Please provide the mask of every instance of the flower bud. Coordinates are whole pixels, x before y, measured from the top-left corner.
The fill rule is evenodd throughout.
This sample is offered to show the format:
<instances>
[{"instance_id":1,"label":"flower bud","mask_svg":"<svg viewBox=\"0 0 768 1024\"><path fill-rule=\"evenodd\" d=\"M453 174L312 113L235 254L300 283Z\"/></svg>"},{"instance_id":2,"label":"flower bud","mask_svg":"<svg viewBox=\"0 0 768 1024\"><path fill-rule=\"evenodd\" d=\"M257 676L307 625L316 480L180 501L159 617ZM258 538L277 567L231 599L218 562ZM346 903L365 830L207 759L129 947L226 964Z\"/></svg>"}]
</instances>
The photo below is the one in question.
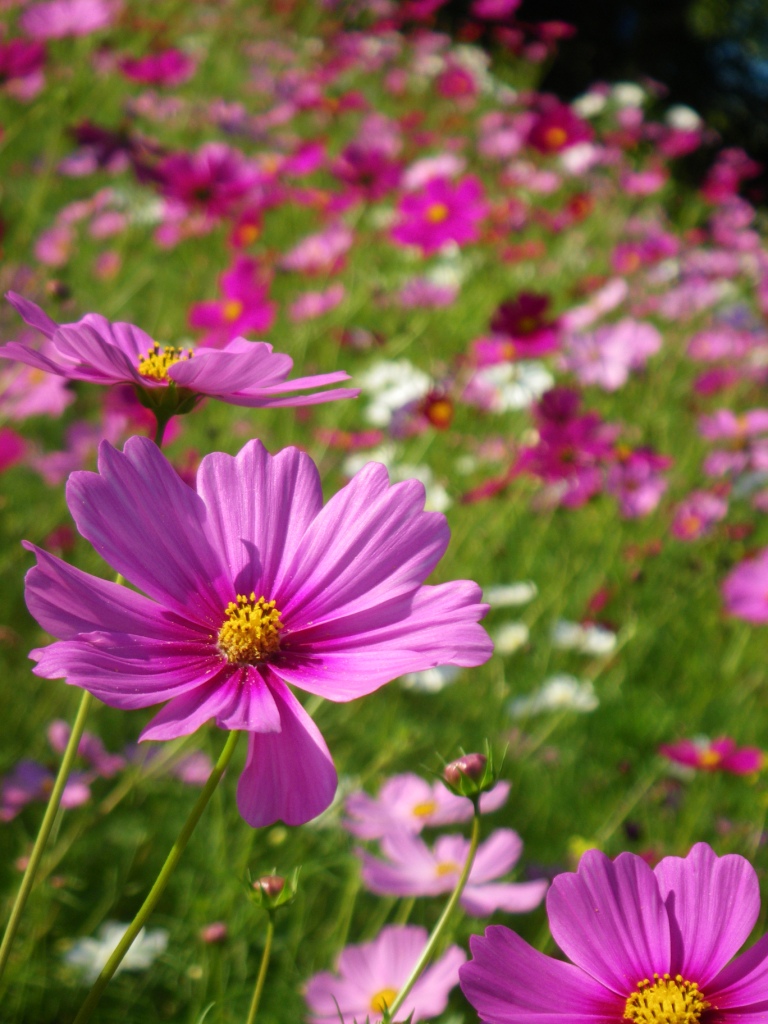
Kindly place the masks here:
<instances>
[{"instance_id":1,"label":"flower bud","mask_svg":"<svg viewBox=\"0 0 768 1024\"><path fill-rule=\"evenodd\" d=\"M447 787L456 795L468 797L475 802L480 794L492 788L495 784L497 774L494 770L492 758L488 755L477 753L464 754L444 767L442 778Z\"/></svg>"},{"instance_id":2,"label":"flower bud","mask_svg":"<svg viewBox=\"0 0 768 1024\"><path fill-rule=\"evenodd\" d=\"M290 879L286 879L274 873L263 875L252 883L252 891L251 896L255 903L268 911L273 910L293 900L296 894L298 875L298 871L295 871Z\"/></svg>"}]
</instances>

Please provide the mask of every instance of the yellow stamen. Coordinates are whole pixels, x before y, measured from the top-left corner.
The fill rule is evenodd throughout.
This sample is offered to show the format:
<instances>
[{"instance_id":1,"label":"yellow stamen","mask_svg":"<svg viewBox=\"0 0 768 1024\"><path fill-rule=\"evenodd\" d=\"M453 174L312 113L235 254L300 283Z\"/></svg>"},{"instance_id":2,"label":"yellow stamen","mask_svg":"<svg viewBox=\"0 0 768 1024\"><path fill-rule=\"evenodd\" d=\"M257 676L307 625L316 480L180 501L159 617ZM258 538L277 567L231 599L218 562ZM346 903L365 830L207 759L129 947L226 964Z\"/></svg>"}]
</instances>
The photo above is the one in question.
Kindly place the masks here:
<instances>
[{"instance_id":1,"label":"yellow stamen","mask_svg":"<svg viewBox=\"0 0 768 1024\"><path fill-rule=\"evenodd\" d=\"M397 996L397 991L391 988L384 988L375 994L371 1000L370 1009L378 1013L382 1013L393 1003Z\"/></svg>"},{"instance_id":2,"label":"yellow stamen","mask_svg":"<svg viewBox=\"0 0 768 1024\"><path fill-rule=\"evenodd\" d=\"M225 320L230 323L236 320L243 312L243 303L237 300L230 300L225 302L222 309L223 315Z\"/></svg>"},{"instance_id":3,"label":"yellow stamen","mask_svg":"<svg viewBox=\"0 0 768 1024\"><path fill-rule=\"evenodd\" d=\"M701 752L699 756L699 763L702 768L713 768L719 765L722 760L722 755L713 749L706 749Z\"/></svg>"},{"instance_id":4,"label":"yellow stamen","mask_svg":"<svg viewBox=\"0 0 768 1024\"><path fill-rule=\"evenodd\" d=\"M544 131L544 140L546 145L549 149L556 150L562 147L568 139L568 133L561 127L553 126Z\"/></svg>"},{"instance_id":5,"label":"yellow stamen","mask_svg":"<svg viewBox=\"0 0 768 1024\"><path fill-rule=\"evenodd\" d=\"M455 862L447 861L438 864L436 870L436 876L441 877L450 874L459 873L461 870L461 865Z\"/></svg>"},{"instance_id":6,"label":"yellow stamen","mask_svg":"<svg viewBox=\"0 0 768 1024\"><path fill-rule=\"evenodd\" d=\"M267 602L263 596L256 599L255 591L249 595L237 595L236 601L230 602L225 611L227 617L218 634L218 648L230 664L240 665L253 664L263 661L280 649L280 634L285 625L280 621L281 613L276 609L274 600Z\"/></svg>"},{"instance_id":7,"label":"yellow stamen","mask_svg":"<svg viewBox=\"0 0 768 1024\"><path fill-rule=\"evenodd\" d=\"M416 804L412 809L412 813L418 817L427 817L433 814L437 809L437 803L434 801L426 801Z\"/></svg>"},{"instance_id":8,"label":"yellow stamen","mask_svg":"<svg viewBox=\"0 0 768 1024\"><path fill-rule=\"evenodd\" d=\"M259 238L260 234L260 228L254 224L244 224L239 227L237 233L239 242L244 245L251 244Z\"/></svg>"},{"instance_id":9,"label":"yellow stamen","mask_svg":"<svg viewBox=\"0 0 768 1024\"><path fill-rule=\"evenodd\" d=\"M158 381L168 380L168 369L176 363L192 358L192 351L170 346L163 348L155 342L146 355L139 357L138 370L141 376Z\"/></svg>"},{"instance_id":10,"label":"yellow stamen","mask_svg":"<svg viewBox=\"0 0 768 1024\"><path fill-rule=\"evenodd\" d=\"M441 223L448 219L450 212L449 208L442 202L437 202L430 205L426 211L426 219L431 223L436 224Z\"/></svg>"},{"instance_id":11,"label":"yellow stamen","mask_svg":"<svg viewBox=\"0 0 768 1024\"><path fill-rule=\"evenodd\" d=\"M686 981L679 974L672 978L668 973L661 976L654 974L652 982L648 979L638 982L637 991L631 994L627 1000L624 1013L624 1019L639 1024L698 1024L703 1013L711 1006L703 997L697 984Z\"/></svg>"}]
</instances>

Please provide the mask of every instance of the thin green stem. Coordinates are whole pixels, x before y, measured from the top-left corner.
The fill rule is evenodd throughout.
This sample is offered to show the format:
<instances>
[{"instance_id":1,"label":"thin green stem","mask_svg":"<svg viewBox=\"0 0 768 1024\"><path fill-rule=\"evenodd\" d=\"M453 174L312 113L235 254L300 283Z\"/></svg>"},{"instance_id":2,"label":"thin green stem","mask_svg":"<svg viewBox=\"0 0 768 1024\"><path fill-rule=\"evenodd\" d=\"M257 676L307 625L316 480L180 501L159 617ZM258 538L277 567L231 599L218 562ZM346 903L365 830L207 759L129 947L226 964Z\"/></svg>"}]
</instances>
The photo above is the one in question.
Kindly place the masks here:
<instances>
[{"instance_id":1,"label":"thin green stem","mask_svg":"<svg viewBox=\"0 0 768 1024\"><path fill-rule=\"evenodd\" d=\"M165 431L171 417L164 417L159 412L155 412L156 422L156 431L154 441L158 448L162 448Z\"/></svg>"},{"instance_id":2,"label":"thin green stem","mask_svg":"<svg viewBox=\"0 0 768 1024\"><path fill-rule=\"evenodd\" d=\"M395 1013L400 1009L411 990L431 958L452 913L459 900L468 880L480 840L480 819L479 810L476 805L473 821L471 839L467 858L455 889L452 893L417 962L393 1003L387 1008L385 1020L391 1021Z\"/></svg>"},{"instance_id":3,"label":"thin green stem","mask_svg":"<svg viewBox=\"0 0 768 1024\"><path fill-rule=\"evenodd\" d=\"M270 912L268 918L268 922L265 943L258 974L247 1019L245 1024L254 1024L256 1017L268 970L274 933L274 915Z\"/></svg>"},{"instance_id":4,"label":"thin green stem","mask_svg":"<svg viewBox=\"0 0 768 1024\"><path fill-rule=\"evenodd\" d=\"M79 709L49 799L46 811L16 897L0 949L0 979L7 964L12 943L17 931L26 902L32 888L37 870L59 809L61 799L80 741L89 709L93 699L89 691L83 691Z\"/></svg>"},{"instance_id":5,"label":"thin green stem","mask_svg":"<svg viewBox=\"0 0 768 1024\"><path fill-rule=\"evenodd\" d=\"M174 844L147 897L104 967L77 1015L73 1024L84 1024L89 1020L105 989L135 939L155 908L167 885L171 875L176 867L197 824L233 755L240 733L233 730L228 738L218 760Z\"/></svg>"}]
</instances>

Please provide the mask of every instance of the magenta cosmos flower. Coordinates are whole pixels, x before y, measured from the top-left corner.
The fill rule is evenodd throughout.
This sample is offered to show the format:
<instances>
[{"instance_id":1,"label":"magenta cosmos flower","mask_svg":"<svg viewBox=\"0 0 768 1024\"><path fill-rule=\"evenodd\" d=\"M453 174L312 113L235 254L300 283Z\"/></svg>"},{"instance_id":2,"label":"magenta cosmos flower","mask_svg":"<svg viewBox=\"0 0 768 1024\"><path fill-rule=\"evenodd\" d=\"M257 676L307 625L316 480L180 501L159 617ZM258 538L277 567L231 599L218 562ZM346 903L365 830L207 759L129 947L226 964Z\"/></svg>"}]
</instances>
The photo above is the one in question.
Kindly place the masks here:
<instances>
[{"instance_id":1,"label":"magenta cosmos flower","mask_svg":"<svg viewBox=\"0 0 768 1024\"><path fill-rule=\"evenodd\" d=\"M59 326L35 304L10 291L7 298L27 324L41 332L51 342L45 353L24 342L12 342L0 348L0 358L12 359L68 379L107 385L132 383L140 400L164 420L177 413L187 412L206 396L244 407L268 407L305 405L357 396L359 389L344 389L287 397L284 392L303 391L348 379L349 374L340 371L286 381L294 361L287 355L273 352L271 345L238 337L218 348L181 349L172 346L162 347L141 329L128 323L112 323L99 314L89 313L79 322Z\"/></svg>"},{"instance_id":2,"label":"magenta cosmos flower","mask_svg":"<svg viewBox=\"0 0 768 1024\"><path fill-rule=\"evenodd\" d=\"M692 768L710 772L721 771L739 775L748 775L761 770L765 762L765 756L760 749L753 747L738 748L734 740L728 737L721 737L712 741L699 741L684 739L660 746L660 752L674 762Z\"/></svg>"},{"instance_id":3,"label":"magenta cosmos flower","mask_svg":"<svg viewBox=\"0 0 768 1024\"><path fill-rule=\"evenodd\" d=\"M666 857L652 870L642 858L625 852L613 861L595 849L584 854L577 872L558 875L546 899L552 937L573 963L566 963L541 954L504 926L493 926L470 941L473 960L460 969L461 988L485 1024L723 1024L764 1021L768 996L768 935L735 961L728 963L748 937L759 915L760 899L757 875L749 863L738 855L717 856L707 844L696 844L686 858Z\"/></svg>"},{"instance_id":4,"label":"magenta cosmos flower","mask_svg":"<svg viewBox=\"0 0 768 1024\"><path fill-rule=\"evenodd\" d=\"M755 558L743 561L734 567L722 583L722 592L728 614L757 625L768 623L768 548L763 548Z\"/></svg>"},{"instance_id":5,"label":"magenta cosmos flower","mask_svg":"<svg viewBox=\"0 0 768 1024\"><path fill-rule=\"evenodd\" d=\"M460 245L475 241L479 237L478 224L486 215L488 209L481 182L476 178L470 176L455 182L445 178L433 178L426 183L421 190L405 194L399 205L399 220L392 230L392 236L397 242L419 246L425 255L432 254L449 242L454 242Z\"/></svg>"},{"instance_id":6,"label":"magenta cosmos flower","mask_svg":"<svg viewBox=\"0 0 768 1024\"><path fill-rule=\"evenodd\" d=\"M66 498L79 531L117 572L148 596L91 576L36 548L38 564L27 576L27 603L33 615L59 642L32 652L36 674L82 687L112 706L130 710L169 701L144 730L141 739L166 740L189 734L213 717L220 728L249 731L248 760L237 791L240 813L252 825L304 823L329 806L336 788L335 769L323 738L289 687L293 686L334 701L347 701L373 691L401 674L443 664L476 666L489 658L493 646L478 620L485 611L477 584L465 580L424 587L423 583L446 549L450 534L444 516L424 511L424 487L414 479L390 487L385 467L371 462L323 507L319 473L309 456L291 447L271 457L258 440L249 442L237 457L214 452L201 460L195 489L184 483L151 440L134 436L120 453L104 441L100 449L98 473L76 472L69 479Z\"/></svg>"},{"instance_id":7,"label":"magenta cosmos flower","mask_svg":"<svg viewBox=\"0 0 768 1024\"><path fill-rule=\"evenodd\" d=\"M388 925L374 941L345 948L338 959L337 973L322 972L313 976L307 984L305 993L312 1024L361 1024L365 1021L375 1024L381 1020L384 1010L393 1004L426 944L428 936L424 928L406 925ZM454 944L419 977L397 1018L414 1022L434 1018L445 1010L450 990L458 981L458 968L466 961L466 954Z\"/></svg>"}]
</instances>

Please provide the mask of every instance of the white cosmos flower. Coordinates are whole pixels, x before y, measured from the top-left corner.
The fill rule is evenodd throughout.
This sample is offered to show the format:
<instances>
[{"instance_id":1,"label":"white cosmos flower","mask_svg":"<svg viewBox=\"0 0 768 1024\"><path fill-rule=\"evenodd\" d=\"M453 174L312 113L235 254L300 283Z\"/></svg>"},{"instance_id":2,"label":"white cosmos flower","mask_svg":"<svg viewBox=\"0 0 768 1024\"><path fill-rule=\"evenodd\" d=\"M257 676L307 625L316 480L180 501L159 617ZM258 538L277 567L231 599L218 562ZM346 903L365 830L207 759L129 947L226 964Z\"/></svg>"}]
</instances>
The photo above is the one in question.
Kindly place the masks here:
<instances>
[{"instance_id":1,"label":"white cosmos flower","mask_svg":"<svg viewBox=\"0 0 768 1024\"><path fill-rule=\"evenodd\" d=\"M539 594L537 586L532 580L514 582L509 584L496 585L483 588L483 598L492 608L511 607L523 605L528 603Z\"/></svg>"},{"instance_id":2,"label":"white cosmos flower","mask_svg":"<svg viewBox=\"0 0 768 1024\"><path fill-rule=\"evenodd\" d=\"M461 672L460 668L456 666L437 666L419 672L409 673L401 678L401 684L405 689L423 693L438 693L456 680Z\"/></svg>"},{"instance_id":3,"label":"white cosmos flower","mask_svg":"<svg viewBox=\"0 0 768 1024\"><path fill-rule=\"evenodd\" d=\"M553 626L551 632L551 638L553 646L562 649L576 650L580 653L590 655L608 655L616 648L617 638L615 633L608 629L599 625L584 625L566 620L558 620Z\"/></svg>"},{"instance_id":4,"label":"white cosmos flower","mask_svg":"<svg viewBox=\"0 0 768 1024\"><path fill-rule=\"evenodd\" d=\"M501 625L495 629L492 635L496 652L502 654L512 654L526 644L529 638L529 629L524 622L513 621Z\"/></svg>"},{"instance_id":5,"label":"white cosmos flower","mask_svg":"<svg viewBox=\"0 0 768 1024\"><path fill-rule=\"evenodd\" d=\"M364 392L370 396L371 400L365 411L366 420L374 426L385 427L390 423L393 413L410 403L423 397L429 392L431 385L430 376L412 365L407 359L382 361L372 366L358 378L358 382Z\"/></svg>"},{"instance_id":6,"label":"white cosmos flower","mask_svg":"<svg viewBox=\"0 0 768 1024\"><path fill-rule=\"evenodd\" d=\"M529 695L511 701L508 706L508 712L512 718L523 718L542 713L567 710L583 713L591 712L598 707L599 702L591 681L581 681L567 674L553 675L545 680L540 689Z\"/></svg>"},{"instance_id":7,"label":"white cosmos flower","mask_svg":"<svg viewBox=\"0 0 768 1024\"><path fill-rule=\"evenodd\" d=\"M98 932L98 938L88 937L75 940L64 956L65 962L81 972L81 982L91 985L99 975L127 929L128 925L114 921L105 921ZM164 929L155 929L148 931L142 927L126 955L118 967L116 973L125 970L146 970L165 951L168 941L168 932Z\"/></svg>"}]
</instances>

